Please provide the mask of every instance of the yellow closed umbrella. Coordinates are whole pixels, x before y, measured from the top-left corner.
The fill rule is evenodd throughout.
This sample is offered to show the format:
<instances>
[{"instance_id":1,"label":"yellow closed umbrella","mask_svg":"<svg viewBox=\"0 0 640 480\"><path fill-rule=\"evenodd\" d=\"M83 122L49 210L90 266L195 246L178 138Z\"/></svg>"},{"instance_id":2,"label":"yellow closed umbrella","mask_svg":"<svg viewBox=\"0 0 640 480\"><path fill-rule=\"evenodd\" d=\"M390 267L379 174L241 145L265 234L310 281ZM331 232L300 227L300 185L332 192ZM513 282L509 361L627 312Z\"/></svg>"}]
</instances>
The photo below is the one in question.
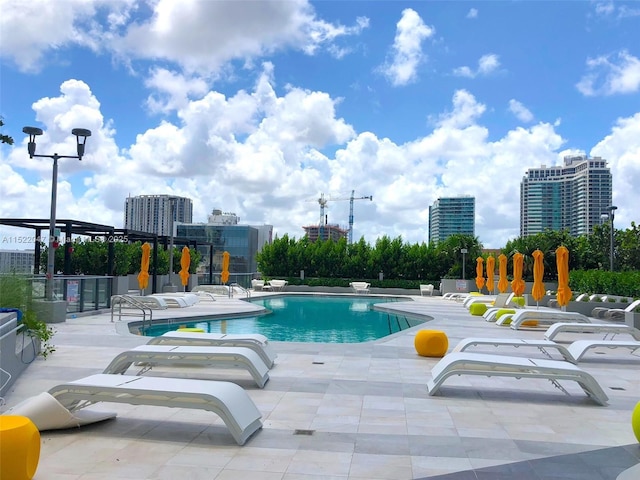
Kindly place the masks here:
<instances>
[{"instance_id":1,"label":"yellow closed umbrella","mask_svg":"<svg viewBox=\"0 0 640 480\"><path fill-rule=\"evenodd\" d=\"M513 255L513 279L511 283L511 287L513 292L516 297L519 297L523 295L525 288L525 283L522 278L523 268L523 262L524 258L522 254L519 252Z\"/></svg>"},{"instance_id":2,"label":"yellow closed umbrella","mask_svg":"<svg viewBox=\"0 0 640 480\"><path fill-rule=\"evenodd\" d=\"M186 246L182 248L182 253L180 261L181 269L179 273L183 287L185 287L185 291L189 280L190 257L190 253L189 248Z\"/></svg>"},{"instance_id":3,"label":"yellow closed umbrella","mask_svg":"<svg viewBox=\"0 0 640 480\"><path fill-rule=\"evenodd\" d=\"M494 282L495 259L493 256L489 256L486 261L486 268L487 278L486 283L487 289L489 293L493 293L495 287Z\"/></svg>"},{"instance_id":4,"label":"yellow closed umbrella","mask_svg":"<svg viewBox=\"0 0 640 480\"><path fill-rule=\"evenodd\" d=\"M498 256L499 264L499 274L500 278L498 284L498 289L500 293L505 293L509 285L507 277L507 262L508 260L506 255L502 254Z\"/></svg>"},{"instance_id":5,"label":"yellow closed umbrella","mask_svg":"<svg viewBox=\"0 0 640 480\"><path fill-rule=\"evenodd\" d=\"M149 243L145 242L141 247L142 252L140 272L137 277L139 285L140 290L144 291L148 286L149 278L150 252L151 248Z\"/></svg>"},{"instance_id":6,"label":"yellow closed umbrella","mask_svg":"<svg viewBox=\"0 0 640 480\"><path fill-rule=\"evenodd\" d=\"M477 257L476 262L477 262L476 269L476 277L475 281L479 292L480 292L485 284L485 279L483 276L483 265L484 259L481 257Z\"/></svg>"},{"instance_id":7,"label":"yellow closed umbrella","mask_svg":"<svg viewBox=\"0 0 640 480\"><path fill-rule=\"evenodd\" d=\"M573 293L569 287L569 252L567 248L563 246L561 246L556 249L556 260L558 275L558 279L557 302L560 307L565 307L569 302Z\"/></svg>"},{"instance_id":8,"label":"yellow closed umbrella","mask_svg":"<svg viewBox=\"0 0 640 480\"><path fill-rule=\"evenodd\" d=\"M225 284L228 282L229 278L229 272L230 256L229 252L225 251L224 253L223 251L222 269L221 276L221 281Z\"/></svg>"},{"instance_id":9,"label":"yellow closed umbrella","mask_svg":"<svg viewBox=\"0 0 640 480\"><path fill-rule=\"evenodd\" d=\"M533 276L534 280L532 290L532 296L537 303L544 297L545 293L545 287L543 282L544 270L544 256L543 252L538 249L533 252L532 256L534 257Z\"/></svg>"}]
</instances>

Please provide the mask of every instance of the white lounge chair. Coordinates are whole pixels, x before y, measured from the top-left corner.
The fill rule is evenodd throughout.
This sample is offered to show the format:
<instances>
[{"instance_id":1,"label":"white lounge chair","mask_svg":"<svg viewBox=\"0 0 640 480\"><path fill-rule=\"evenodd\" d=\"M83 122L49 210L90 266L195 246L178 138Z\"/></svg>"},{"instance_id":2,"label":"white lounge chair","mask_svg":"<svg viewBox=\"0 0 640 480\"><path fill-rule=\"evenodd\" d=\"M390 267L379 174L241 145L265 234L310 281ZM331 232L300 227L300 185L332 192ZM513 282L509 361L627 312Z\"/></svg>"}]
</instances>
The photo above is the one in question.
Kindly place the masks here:
<instances>
[{"instance_id":1,"label":"white lounge chair","mask_svg":"<svg viewBox=\"0 0 640 480\"><path fill-rule=\"evenodd\" d=\"M151 345L174 345L197 346L238 347L243 347L248 348L256 352L261 358L268 368L272 368L277 357L268 340L264 335L258 334L226 334L172 331L157 337L154 337L146 344Z\"/></svg>"},{"instance_id":2,"label":"white lounge chair","mask_svg":"<svg viewBox=\"0 0 640 480\"><path fill-rule=\"evenodd\" d=\"M191 293L201 292L205 292L217 296L229 296L229 288L225 285L199 285L192 288Z\"/></svg>"},{"instance_id":3,"label":"white lounge chair","mask_svg":"<svg viewBox=\"0 0 640 480\"><path fill-rule=\"evenodd\" d=\"M451 352L462 352L467 350L471 347L481 345L488 345L496 347L505 346L518 347L534 347L541 351L546 356L551 359L554 358L546 351L549 349L555 349L561 354L564 359L572 363L576 363L576 361L569 351L565 346L549 340L525 339L488 338L487 338L471 337L460 341Z\"/></svg>"},{"instance_id":4,"label":"white lounge chair","mask_svg":"<svg viewBox=\"0 0 640 480\"><path fill-rule=\"evenodd\" d=\"M420 284L420 290L421 296L424 296L425 294L429 294L429 296L433 296L434 286L433 284L425 284L427 285Z\"/></svg>"},{"instance_id":5,"label":"white lounge chair","mask_svg":"<svg viewBox=\"0 0 640 480\"><path fill-rule=\"evenodd\" d=\"M173 293L160 293L152 294L152 296L160 297L164 299L169 306L178 306L182 308L195 305L199 302L200 298L196 293L190 293L177 292Z\"/></svg>"},{"instance_id":6,"label":"white lounge chair","mask_svg":"<svg viewBox=\"0 0 640 480\"><path fill-rule=\"evenodd\" d=\"M469 295L468 297L461 299L465 308L469 309L471 304L478 303L484 303L488 305L492 305L496 300L499 297L495 295ZM498 294L506 297L508 294Z\"/></svg>"},{"instance_id":7,"label":"white lounge chair","mask_svg":"<svg viewBox=\"0 0 640 480\"><path fill-rule=\"evenodd\" d=\"M464 298L466 298L471 295L469 293L459 292L448 292L443 295L442 298L448 300L456 300Z\"/></svg>"},{"instance_id":8,"label":"white lounge chair","mask_svg":"<svg viewBox=\"0 0 640 480\"><path fill-rule=\"evenodd\" d=\"M544 338L548 340L554 340L557 335L563 332L574 333L602 333L615 335L620 334L629 334L636 340L640 341L640 330L631 326L623 324L591 323L587 324L577 323L570 323L560 322L552 324L545 333Z\"/></svg>"},{"instance_id":9,"label":"white lounge chair","mask_svg":"<svg viewBox=\"0 0 640 480\"><path fill-rule=\"evenodd\" d=\"M97 374L68 383L60 384L47 391L70 415L79 416L79 410L97 402L104 402L184 408L193 408L211 411L221 418L238 444L243 445L249 437L262 427L261 414L245 390L234 383L204 380L101 374ZM62 428L69 428L68 425L57 426L51 422L50 417L34 410L34 396L17 405L7 412L14 415L24 415L30 418L39 430Z\"/></svg>"},{"instance_id":10,"label":"white lounge chair","mask_svg":"<svg viewBox=\"0 0 640 480\"><path fill-rule=\"evenodd\" d=\"M120 297L123 307L129 305L126 301L129 298L133 299L134 302L141 304L148 308L153 309L167 309L169 305L164 298L151 295L125 295Z\"/></svg>"},{"instance_id":11,"label":"white lounge chair","mask_svg":"<svg viewBox=\"0 0 640 480\"><path fill-rule=\"evenodd\" d=\"M282 291L288 285L288 281L284 280L275 279L268 281L269 285L269 289L273 291ZM265 287L262 288L265 289Z\"/></svg>"},{"instance_id":12,"label":"white lounge chair","mask_svg":"<svg viewBox=\"0 0 640 480\"><path fill-rule=\"evenodd\" d=\"M576 362L580 361L586 352L591 349L600 347L613 348L626 348L631 349L632 353L636 350L640 349L640 341L625 341L603 340L577 340L568 346L568 351L575 360Z\"/></svg>"},{"instance_id":13,"label":"white lounge chair","mask_svg":"<svg viewBox=\"0 0 640 480\"><path fill-rule=\"evenodd\" d=\"M623 309L619 308L615 308L597 307L592 310L592 316L596 318L613 319L620 319L624 320L626 312L633 312L636 308L640 307L640 298L631 303Z\"/></svg>"},{"instance_id":14,"label":"white lounge chair","mask_svg":"<svg viewBox=\"0 0 640 480\"><path fill-rule=\"evenodd\" d=\"M446 354L432 369L432 380L427 384L429 396L436 394L445 380L454 375L464 375L501 376L520 378L542 378L550 381L563 392L568 393L557 381L564 380L576 381L590 398L600 405L606 405L608 397L594 378L588 373L569 362L554 360L540 359L462 352Z\"/></svg>"},{"instance_id":15,"label":"white lounge chair","mask_svg":"<svg viewBox=\"0 0 640 480\"><path fill-rule=\"evenodd\" d=\"M263 290L265 284L264 280L254 279L252 279L251 282L251 288L256 291Z\"/></svg>"},{"instance_id":16,"label":"white lounge chair","mask_svg":"<svg viewBox=\"0 0 640 480\"><path fill-rule=\"evenodd\" d=\"M543 325L550 325L559 321L582 323L590 323L589 318L577 312L567 312L554 309L533 308L519 310L512 314L506 314L502 316L496 321L496 325L503 326L510 325L512 329L518 330L526 322L534 320L538 322L538 326Z\"/></svg>"},{"instance_id":17,"label":"white lounge chair","mask_svg":"<svg viewBox=\"0 0 640 480\"><path fill-rule=\"evenodd\" d=\"M370 283L366 282L350 282L350 286L356 294L369 294Z\"/></svg>"},{"instance_id":18,"label":"white lounge chair","mask_svg":"<svg viewBox=\"0 0 640 480\"><path fill-rule=\"evenodd\" d=\"M252 376L257 385L262 389L269 379L268 368L257 353L250 349L243 347L188 346L162 345L142 345L131 350L125 351L117 355L102 373L109 374L124 374L133 363L144 365L143 372L155 365L184 365L211 366L223 368L230 368L237 367L246 369Z\"/></svg>"}]
</instances>

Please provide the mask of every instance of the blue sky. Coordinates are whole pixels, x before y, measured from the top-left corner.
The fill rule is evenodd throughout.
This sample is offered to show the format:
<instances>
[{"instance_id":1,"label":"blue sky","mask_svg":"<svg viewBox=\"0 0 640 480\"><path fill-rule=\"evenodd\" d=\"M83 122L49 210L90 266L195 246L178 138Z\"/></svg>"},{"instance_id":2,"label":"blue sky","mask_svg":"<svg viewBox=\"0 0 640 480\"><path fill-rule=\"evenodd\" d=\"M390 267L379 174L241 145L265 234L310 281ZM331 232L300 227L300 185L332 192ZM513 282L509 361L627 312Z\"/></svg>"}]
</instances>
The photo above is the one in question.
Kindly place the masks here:
<instances>
[{"instance_id":1,"label":"blue sky","mask_svg":"<svg viewBox=\"0 0 640 480\"><path fill-rule=\"evenodd\" d=\"M84 161L60 161L57 216L122 226L125 196L163 193L187 196L194 200L194 222L204 222L213 208L236 213L244 223L273 224L277 235L303 236L302 225L318 223L320 193L336 199L373 195L373 202L355 202L354 238L373 242L383 234L413 243L428 239L428 206L439 197L468 194L476 196L476 234L486 247L499 248L519 233L519 183L528 168L562 163L563 156L580 153L607 158L613 174L616 227L624 228L637 219L640 177L640 2L442 1L321 1L103 0L3 1L0 23L0 112L6 124L2 132L14 136L15 146L0 148L0 217L49 217L51 161L28 158L22 125L36 125L46 131L38 140L38 153L74 153L71 127L92 129ZM327 205L328 222L348 226L348 201L334 200ZM27 234L4 228L0 237Z\"/></svg>"}]
</instances>

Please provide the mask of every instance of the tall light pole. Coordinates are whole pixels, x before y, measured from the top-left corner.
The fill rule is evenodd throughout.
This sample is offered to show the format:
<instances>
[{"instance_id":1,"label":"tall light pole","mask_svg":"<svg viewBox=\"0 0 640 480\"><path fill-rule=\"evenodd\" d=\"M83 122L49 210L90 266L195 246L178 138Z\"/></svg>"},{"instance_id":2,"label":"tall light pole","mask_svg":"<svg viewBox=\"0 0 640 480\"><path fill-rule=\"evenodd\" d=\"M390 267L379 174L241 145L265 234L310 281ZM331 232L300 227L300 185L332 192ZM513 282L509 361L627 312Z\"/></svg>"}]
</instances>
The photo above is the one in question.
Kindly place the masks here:
<instances>
[{"instance_id":1,"label":"tall light pole","mask_svg":"<svg viewBox=\"0 0 640 480\"><path fill-rule=\"evenodd\" d=\"M22 133L29 135L28 150L30 158L49 158L53 159L52 189L49 231L48 252L46 276L45 295L46 300L53 301L55 265L55 234L56 216L57 182L58 159L65 158L74 158L81 161L84 155L86 139L91 135L91 130L80 128L74 128L71 133L76 136L77 148L77 155L59 155L56 153L49 155L35 154L36 146L35 137L44 134L41 128L25 126Z\"/></svg>"},{"instance_id":2,"label":"tall light pole","mask_svg":"<svg viewBox=\"0 0 640 480\"><path fill-rule=\"evenodd\" d=\"M468 252L469 251L465 248L463 248L461 249L462 257L462 279L465 279L465 269L466 259L466 255Z\"/></svg>"},{"instance_id":3,"label":"tall light pole","mask_svg":"<svg viewBox=\"0 0 640 480\"><path fill-rule=\"evenodd\" d=\"M615 218L614 212L618 207L613 205L608 208L609 212L610 226L610 271L614 271L614 216Z\"/></svg>"}]
</instances>

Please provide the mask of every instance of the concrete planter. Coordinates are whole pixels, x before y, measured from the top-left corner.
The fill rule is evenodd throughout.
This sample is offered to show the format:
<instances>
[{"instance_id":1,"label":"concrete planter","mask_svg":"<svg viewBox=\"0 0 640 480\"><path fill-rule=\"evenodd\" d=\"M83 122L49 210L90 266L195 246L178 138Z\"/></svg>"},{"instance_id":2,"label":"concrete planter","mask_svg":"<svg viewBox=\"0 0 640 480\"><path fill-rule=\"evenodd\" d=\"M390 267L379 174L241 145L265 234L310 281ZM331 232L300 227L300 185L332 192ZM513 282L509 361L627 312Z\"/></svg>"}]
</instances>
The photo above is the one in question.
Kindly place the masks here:
<instances>
[{"instance_id":1,"label":"concrete planter","mask_svg":"<svg viewBox=\"0 0 640 480\"><path fill-rule=\"evenodd\" d=\"M67 307L67 301L63 300L55 300L51 301L43 300L35 300L33 303L33 310L35 311L37 319L45 323L62 323L66 321Z\"/></svg>"},{"instance_id":2,"label":"concrete planter","mask_svg":"<svg viewBox=\"0 0 640 480\"><path fill-rule=\"evenodd\" d=\"M625 312L625 324L630 326L636 328L640 329L640 313L636 312Z\"/></svg>"},{"instance_id":3,"label":"concrete planter","mask_svg":"<svg viewBox=\"0 0 640 480\"><path fill-rule=\"evenodd\" d=\"M605 308L620 308L624 309L629 303L607 302L596 302L570 301L567 306L566 310L572 312L577 312L587 316L592 316L592 312L594 308L598 307Z\"/></svg>"},{"instance_id":4,"label":"concrete planter","mask_svg":"<svg viewBox=\"0 0 640 480\"><path fill-rule=\"evenodd\" d=\"M129 287L129 280L128 276L114 276L112 282L112 295L120 295L128 293Z\"/></svg>"}]
</instances>

